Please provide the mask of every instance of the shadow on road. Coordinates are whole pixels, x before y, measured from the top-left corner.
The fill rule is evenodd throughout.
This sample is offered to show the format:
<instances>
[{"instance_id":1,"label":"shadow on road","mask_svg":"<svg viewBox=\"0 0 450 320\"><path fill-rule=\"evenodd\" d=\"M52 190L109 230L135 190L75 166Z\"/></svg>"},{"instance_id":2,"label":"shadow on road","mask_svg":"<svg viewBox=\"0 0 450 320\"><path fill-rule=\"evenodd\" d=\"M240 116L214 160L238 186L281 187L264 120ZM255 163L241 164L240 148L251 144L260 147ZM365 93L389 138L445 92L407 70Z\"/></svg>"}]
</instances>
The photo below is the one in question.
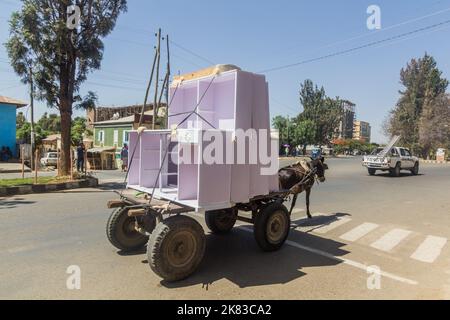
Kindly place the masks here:
<instances>
[{"instance_id":1,"label":"shadow on road","mask_svg":"<svg viewBox=\"0 0 450 320\"><path fill-rule=\"evenodd\" d=\"M424 176L425 174L420 173L416 175L414 175L410 173L405 172L401 172L399 177L393 177L389 174L391 173L382 172L384 173L378 173L372 177L381 177L394 179L397 178L409 178L421 176Z\"/></svg>"},{"instance_id":2,"label":"shadow on road","mask_svg":"<svg viewBox=\"0 0 450 320\"><path fill-rule=\"evenodd\" d=\"M302 268L313 267L334 266L342 262L315 254L286 245L277 252L262 252L257 245L251 233L241 230L250 226L236 227L229 235L207 235L207 246L204 258L198 270L191 276L184 280L172 283L161 281L162 285L168 288L178 288L201 284L206 289L216 281L223 279L227 279L241 288L266 285L287 283L306 275ZM331 240L322 238L295 230L291 230L289 240L304 245L314 242L314 247L327 248L327 252L336 256L343 256L349 252L341 249L345 244Z\"/></svg>"},{"instance_id":3,"label":"shadow on road","mask_svg":"<svg viewBox=\"0 0 450 320\"><path fill-rule=\"evenodd\" d=\"M291 222L292 226L294 229L298 227L322 227L330 224L336 221L340 218L342 217L351 216L350 214L346 213L335 213L331 215L319 215L313 216L313 218L312 219L304 218L296 220ZM313 228L311 231L314 230Z\"/></svg>"},{"instance_id":4,"label":"shadow on road","mask_svg":"<svg viewBox=\"0 0 450 320\"><path fill-rule=\"evenodd\" d=\"M10 198L0 199L0 210L11 209L21 205L31 204L35 203L35 201L31 201L25 200L22 198L12 197L14 198Z\"/></svg>"}]
</instances>

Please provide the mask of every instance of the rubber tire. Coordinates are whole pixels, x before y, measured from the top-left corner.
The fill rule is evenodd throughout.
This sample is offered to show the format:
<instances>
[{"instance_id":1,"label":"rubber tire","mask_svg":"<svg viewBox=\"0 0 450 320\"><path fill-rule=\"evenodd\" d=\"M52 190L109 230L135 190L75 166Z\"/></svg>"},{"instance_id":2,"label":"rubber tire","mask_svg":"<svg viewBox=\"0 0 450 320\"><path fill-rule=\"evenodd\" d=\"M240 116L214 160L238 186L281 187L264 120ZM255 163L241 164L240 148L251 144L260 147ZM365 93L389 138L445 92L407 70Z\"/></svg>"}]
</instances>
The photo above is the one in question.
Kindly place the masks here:
<instances>
[{"instance_id":1,"label":"rubber tire","mask_svg":"<svg viewBox=\"0 0 450 320\"><path fill-rule=\"evenodd\" d=\"M376 173L376 169L374 169L368 168L368 173L370 176L374 176Z\"/></svg>"},{"instance_id":2,"label":"rubber tire","mask_svg":"<svg viewBox=\"0 0 450 320\"><path fill-rule=\"evenodd\" d=\"M390 170L390 175L394 177L398 177L400 176L400 172L401 168L400 163L397 163L395 167L395 168Z\"/></svg>"},{"instance_id":3,"label":"rubber tire","mask_svg":"<svg viewBox=\"0 0 450 320\"><path fill-rule=\"evenodd\" d=\"M413 169L412 168L411 172L413 175L418 175L419 173L419 164L420 163L416 162Z\"/></svg>"},{"instance_id":4,"label":"rubber tire","mask_svg":"<svg viewBox=\"0 0 450 320\"><path fill-rule=\"evenodd\" d=\"M231 209L227 209L208 211L205 212L205 220L206 224L213 234L225 234L230 232L234 226L236 222L237 218L236 210L233 208L229 208ZM219 221L220 215L227 215L227 221Z\"/></svg>"},{"instance_id":5,"label":"rubber tire","mask_svg":"<svg viewBox=\"0 0 450 320\"><path fill-rule=\"evenodd\" d=\"M111 214L107 222L106 227L106 231L107 237L111 244L118 249L126 252L131 251L135 251L140 249L144 247L148 241L148 236L143 235L136 231L135 239L129 239L123 232L123 223L129 218L127 213L129 209L123 208L116 208Z\"/></svg>"},{"instance_id":6,"label":"rubber tire","mask_svg":"<svg viewBox=\"0 0 450 320\"><path fill-rule=\"evenodd\" d=\"M168 282L178 281L186 278L195 272L202 260L205 252L206 242L206 238L202 226L195 220L189 217L180 215L167 218L158 224L152 233L149 240L147 248L148 263L153 272ZM170 265L166 256L166 248L170 243L171 237L179 231L188 231L194 236L197 242L197 251L195 252L191 262L187 265L178 268L175 266Z\"/></svg>"},{"instance_id":7,"label":"rubber tire","mask_svg":"<svg viewBox=\"0 0 450 320\"><path fill-rule=\"evenodd\" d=\"M279 250L283 245L287 238L289 234L290 228L290 218L289 213L286 207L282 204L278 202L274 202L262 208L256 215L254 225L254 236L256 241L258 245L263 251L270 252ZM273 243L268 240L266 231L269 218L276 212L280 211L280 209L283 213L287 221L283 236L279 242Z\"/></svg>"}]
</instances>

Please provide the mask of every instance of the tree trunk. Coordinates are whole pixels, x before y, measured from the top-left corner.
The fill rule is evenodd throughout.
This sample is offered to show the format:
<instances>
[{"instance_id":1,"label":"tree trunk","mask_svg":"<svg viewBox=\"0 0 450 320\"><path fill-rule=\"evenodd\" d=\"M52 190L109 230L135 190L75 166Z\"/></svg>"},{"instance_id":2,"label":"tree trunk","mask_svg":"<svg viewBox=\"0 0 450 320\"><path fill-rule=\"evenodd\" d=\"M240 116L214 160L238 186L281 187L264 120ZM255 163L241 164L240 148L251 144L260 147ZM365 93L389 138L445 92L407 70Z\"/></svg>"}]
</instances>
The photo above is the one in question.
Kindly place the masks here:
<instances>
[{"instance_id":1,"label":"tree trunk","mask_svg":"<svg viewBox=\"0 0 450 320\"><path fill-rule=\"evenodd\" d=\"M62 176L68 176L70 169L70 158L71 136L71 115L72 117L71 109L72 109L69 101L61 101L60 116L61 114L61 144L60 163L60 167L59 174Z\"/></svg>"}]
</instances>

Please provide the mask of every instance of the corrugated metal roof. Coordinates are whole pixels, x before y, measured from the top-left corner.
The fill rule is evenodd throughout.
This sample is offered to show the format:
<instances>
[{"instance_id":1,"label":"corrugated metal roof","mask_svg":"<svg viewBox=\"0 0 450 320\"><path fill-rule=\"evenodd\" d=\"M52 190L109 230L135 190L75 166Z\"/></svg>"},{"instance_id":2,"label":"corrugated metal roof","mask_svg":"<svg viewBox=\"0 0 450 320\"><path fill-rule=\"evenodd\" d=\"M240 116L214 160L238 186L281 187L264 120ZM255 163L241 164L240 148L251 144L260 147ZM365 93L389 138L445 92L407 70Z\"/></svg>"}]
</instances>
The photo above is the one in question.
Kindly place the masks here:
<instances>
[{"instance_id":1,"label":"corrugated metal roof","mask_svg":"<svg viewBox=\"0 0 450 320\"><path fill-rule=\"evenodd\" d=\"M23 107L28 105L28 103L26 102L11 98L4 96L0 96L0 103L4 104L15 105L18 107Z\"/></svg>"}]
</instances>

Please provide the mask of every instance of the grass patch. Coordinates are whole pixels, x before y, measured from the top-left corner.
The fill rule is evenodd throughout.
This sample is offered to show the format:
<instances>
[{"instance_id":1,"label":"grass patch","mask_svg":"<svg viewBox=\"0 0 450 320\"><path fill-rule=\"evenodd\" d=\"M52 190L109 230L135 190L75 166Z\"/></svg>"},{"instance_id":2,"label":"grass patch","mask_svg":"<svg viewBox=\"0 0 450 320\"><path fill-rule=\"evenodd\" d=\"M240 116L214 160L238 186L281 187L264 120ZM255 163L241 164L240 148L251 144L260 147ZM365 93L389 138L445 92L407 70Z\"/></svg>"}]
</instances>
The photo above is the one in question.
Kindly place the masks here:
<instances>
[{"instance_id":1,"label":"grass patch","mask_svg":"<svg viewBox=\"0 0 450 320\"><path fill-rule=\"evenodd\" d=\"M34 177L29 177L31 178L27 178L21 179L23 178L13 179L4 179L0 180L0 187L12 187L28 185L33 185L34 183ZM70 177L38 177L37 182L37 184L52 184L66 182L71 181Z\"/></svg>"}]
</instances>

